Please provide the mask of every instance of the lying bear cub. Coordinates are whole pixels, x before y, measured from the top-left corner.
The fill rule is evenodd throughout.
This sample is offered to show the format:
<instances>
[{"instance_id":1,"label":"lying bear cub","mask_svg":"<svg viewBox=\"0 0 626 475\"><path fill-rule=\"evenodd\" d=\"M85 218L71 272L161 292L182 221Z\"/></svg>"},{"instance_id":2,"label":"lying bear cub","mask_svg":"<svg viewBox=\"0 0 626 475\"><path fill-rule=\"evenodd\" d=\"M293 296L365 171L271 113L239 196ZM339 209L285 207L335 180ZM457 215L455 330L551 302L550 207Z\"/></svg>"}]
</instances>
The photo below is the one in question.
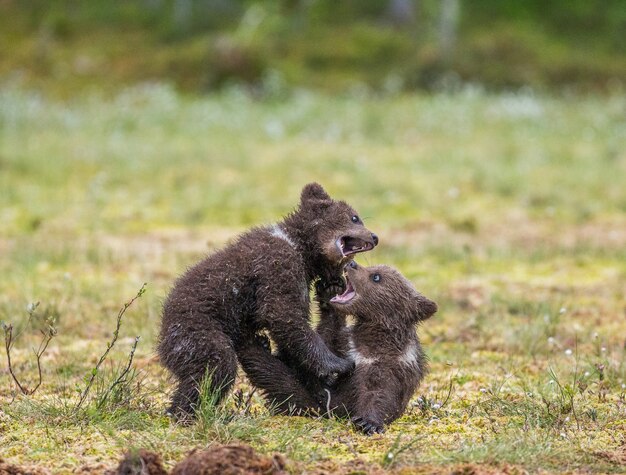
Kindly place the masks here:
<instances>
[{"instance_id":1,"label":"lying bear cub","mask_svg":"<svg viewBox=\"0 0 626 475\"><path fill-rule=\"evenodd\" d=\"M349 416L357 427L368 435L383 432L385 426L401 416L415 391L427 371L427 363L414 327L417 323L429 318L437 311L437 305L416 291L408 280L396 270L387 266L362 267L351 261L346 267L346 283L344 292L331 298L327 295L320 295L321 318L317 330L330 349L340 356L352 359L355 364L354 372L340 380L335 388L329 389L317 378L291 358L279 353L275 356L270 353L267 339L258 335L249 335L250 342L240 354L240 360L251 382L262 391L271 408L277 413L298 415L303 413L334 414L343 417ZM347 315L354 316L354 326L346 326Z\"/></svg>"},{"instance_id":2,"label":"lying bear cub","mask_svg":"<svg viewBox=\"0 0 626 475\"><path fill-rule=\"evenodd\" d=\"M313 183L304 187L298 208L278 224L253 229L243 234L234 242L206 258L191 268L178 280L165 301L157 350L162 364L171 371L179 382L168 411L176 416L193 415L199 396L198 386L208 374L211 378L211 388L219 402L231 388L236 376L239 350L243 343L242 335L266 329L282 353L316 376L327 382L353 369L351 361L330 351L321 337L310 326L310 304L309 289L315 281L318 289L333 289L341 278L344 264L354 254L374 249L379 239L366 228L354 209L344 202L333 200L319 184Z\"/></svg>"}]
</instances>

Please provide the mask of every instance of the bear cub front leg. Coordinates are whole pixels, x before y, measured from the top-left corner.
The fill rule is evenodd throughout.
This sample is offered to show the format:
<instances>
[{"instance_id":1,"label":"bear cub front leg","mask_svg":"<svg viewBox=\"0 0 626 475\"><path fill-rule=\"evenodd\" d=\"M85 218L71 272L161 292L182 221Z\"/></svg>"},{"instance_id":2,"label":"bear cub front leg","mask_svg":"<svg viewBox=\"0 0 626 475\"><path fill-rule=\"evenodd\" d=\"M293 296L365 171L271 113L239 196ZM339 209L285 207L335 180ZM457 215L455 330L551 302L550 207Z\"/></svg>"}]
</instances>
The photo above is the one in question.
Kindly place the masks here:
<instances>
[{"instance_id":1,"label":"bear cub front leg","mask_svg":"<svg viewBox=\"0 0 626 475\"><path fill-rule=\"evenodd\" d=\"M355 364L350 360L338 356L329 349L319 334L312 329L308 320L309 310L308 295L303 297L297 293L297 289L290 289L284 288L280 294L267 294L262 296L266 304L260 311L261 320L278 347L278 352L287 359L297 362L324 382L333 383L338 376L350 372ZM288 318L276 318L277 315L288 315Z\"/></svg>"}]
</instances>

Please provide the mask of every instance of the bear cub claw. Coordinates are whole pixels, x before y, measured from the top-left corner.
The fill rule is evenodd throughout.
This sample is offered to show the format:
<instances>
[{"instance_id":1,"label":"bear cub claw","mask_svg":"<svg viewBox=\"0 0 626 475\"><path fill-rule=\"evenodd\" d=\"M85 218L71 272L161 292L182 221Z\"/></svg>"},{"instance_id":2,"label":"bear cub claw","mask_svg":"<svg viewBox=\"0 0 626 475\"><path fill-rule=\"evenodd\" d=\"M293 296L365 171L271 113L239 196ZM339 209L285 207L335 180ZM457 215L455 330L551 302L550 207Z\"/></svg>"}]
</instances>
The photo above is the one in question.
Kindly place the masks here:
<instances>
[{"instance_id":1,"label":"bear cub claw","mask_svg":"<svg viewBox=\"0 0 626 475\"><path fill-rule=\"evenodd\" d=\"M339 378L339 374L335 372L330 374L329 374L321 378L323 387L332 388L336 386L338 382Z\"/></svg>"},{"instance_id":2,"label":"bear cub claw","mask_svg":"<svg viewBox=\"0 0 626 475\"><path fill-rule=\"evenodd\" d=\"M385 432L384 425L380 423L377 423L361 417L353 417L351 420L354 425L362 432L366 435L381 434Z\"/></svg>"},{"instance_id":3,"label":"bear cub claw","mask_svg":"<svg viewBox=\"0 0 626 475\"><path fill-rule=\"evenodd\" d=\"M254 334L254 343L261 347L268 352L271 353L271 344L270 340L268 336L264 334Z\"/></svg>"}]
</instances>

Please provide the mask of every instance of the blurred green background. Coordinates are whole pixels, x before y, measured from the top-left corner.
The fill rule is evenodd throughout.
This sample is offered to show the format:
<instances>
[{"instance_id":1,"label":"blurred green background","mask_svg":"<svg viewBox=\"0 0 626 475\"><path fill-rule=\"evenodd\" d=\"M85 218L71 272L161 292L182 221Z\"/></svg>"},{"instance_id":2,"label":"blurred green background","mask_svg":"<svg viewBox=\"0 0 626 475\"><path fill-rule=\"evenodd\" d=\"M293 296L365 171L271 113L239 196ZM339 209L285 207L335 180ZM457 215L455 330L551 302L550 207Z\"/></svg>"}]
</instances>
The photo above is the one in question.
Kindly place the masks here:
<instances>
[{"instance_id":1,"label":"blurred green background","mask_svg":"<svg viewBox=\"0 0 626 475\"><path fill-rule=\"evenodd\" d=\"M317 88L334 92L362 88L385 92L403 90L453 88L470 81L491 89L528 87L543 89L565 88L577 91L621 89L626 73L626 6L622 0L555 0L551 1L451 0L130 0L126 1L2 0L0 4L0 76L68 95L83 87L111 88L140 81L166 80L187 91L204 92L234 83L245 84L259 92L285 85Z\"/></svg>"}]
</instances>

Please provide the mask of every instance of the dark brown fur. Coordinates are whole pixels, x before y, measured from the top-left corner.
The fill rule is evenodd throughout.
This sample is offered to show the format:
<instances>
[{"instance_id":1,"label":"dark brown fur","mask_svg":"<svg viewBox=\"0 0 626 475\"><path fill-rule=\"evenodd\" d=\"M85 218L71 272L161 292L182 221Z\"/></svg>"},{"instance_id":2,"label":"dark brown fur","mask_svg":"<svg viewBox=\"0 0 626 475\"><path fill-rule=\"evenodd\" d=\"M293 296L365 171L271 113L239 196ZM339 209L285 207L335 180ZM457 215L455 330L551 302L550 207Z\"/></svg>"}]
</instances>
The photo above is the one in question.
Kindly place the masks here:
<instances>
[{"instance_id":1,"label":"dark brown fur","mask_svg":"<svg viewBox=\"0 0 626 475\"><path fill-rule=\"evenodd\" d=\"M255 228L240 236L236 241L206 258L187 271L176 283L165 303L158 346L159 359L179 381L169 412L177 415L192 414L199 395L198 386L207 374L211 375L211 383L219 402L232 386L237 372L237 354L242 344L242 334L266 329L283 354L288 355L319 378L329 378L334 374L344 374L352 368L352 362L331 352L322 339L310 326L309 291L312 283L319 278L324 289L340 278L342 265L352 253L372 249L378 238L365 228L353 209L344 202L332 200L319 184L309 184L303 188L299 207L277 225ZM364 248L345 253L337 244L340 240L349 244L346 248L359 244Z\"/></svg>"},{"instance_id":2,"label":"dark brown fur","mask_svg":"<svg viewBox=\"0 0 626 475\"><path fill-rule=\"evenodd\" d=\"M242 364L253 384L260 388L276 412L296 414L311 412L324 414L330 412L340 416L350 416L355 424L366 433L382 432L385 426L401 416L427 370L427 363L415 330L416 323L431 317L437 310L436 304L417 292L406 278L393 268L386 266L361 267L352 262L347 266L346 274L356 293L355 297L344 303L338 303L336 298L330 300L330 305L322 305L322 317L317 330L329 347L338 355L352 358L356 365L353 373L340 381L336 388L328 391L319 380L288 358L271 356L257 336L255 345L248 345L241 356ZM352 315L356 321L352 327L346 327L346 315ZM375 275L381 276L378 283L373 280Z\"/></svg>"}]
</instances>

